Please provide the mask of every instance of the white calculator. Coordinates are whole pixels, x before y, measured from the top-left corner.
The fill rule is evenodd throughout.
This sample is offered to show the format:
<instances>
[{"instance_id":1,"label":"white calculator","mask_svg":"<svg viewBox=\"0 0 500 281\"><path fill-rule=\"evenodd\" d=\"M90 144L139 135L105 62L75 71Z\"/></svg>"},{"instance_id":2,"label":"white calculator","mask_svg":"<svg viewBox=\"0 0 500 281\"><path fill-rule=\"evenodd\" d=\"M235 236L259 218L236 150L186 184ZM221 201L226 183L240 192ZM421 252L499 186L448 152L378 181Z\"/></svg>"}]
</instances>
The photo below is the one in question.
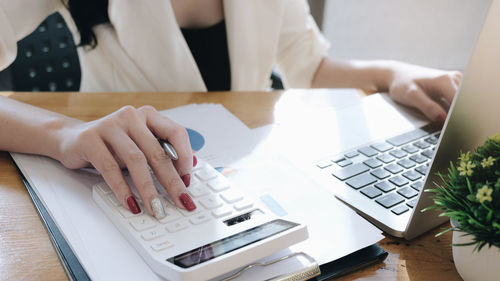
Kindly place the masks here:
<instances>
[{"instance_id":1,"label":"white calculator","mask_svg":"<svg viewBox=\"0 0 500 281\"><path fill-rule=\"evenodd\" d=\"M107 184L103 182L93 186L93 199L157 275L172 281L183 280L204 280L211 279L246 265L304 240L308 238L307 226L277 217L263 204L251 198L228 181L223 175L206 163L200 161L194 169L191 184L187 189L197 207L193 212L179 209L172 203L165 190L154 177L156 188L168 203L166 210L167 216L160 220L148 215L136 190L132 189L138 203L141 207L141 213L135 215L119 203Z\"/></svg>"}]
</instances>

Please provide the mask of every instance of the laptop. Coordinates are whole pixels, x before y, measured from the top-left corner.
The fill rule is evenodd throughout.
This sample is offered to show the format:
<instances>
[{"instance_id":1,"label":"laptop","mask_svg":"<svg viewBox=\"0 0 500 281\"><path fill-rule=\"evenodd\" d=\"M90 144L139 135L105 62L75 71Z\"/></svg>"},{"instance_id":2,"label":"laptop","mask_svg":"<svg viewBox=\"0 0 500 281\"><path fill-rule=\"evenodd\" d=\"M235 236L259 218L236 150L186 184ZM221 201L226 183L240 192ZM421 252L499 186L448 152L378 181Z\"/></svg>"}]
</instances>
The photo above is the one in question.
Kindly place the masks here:
<instances>
[{"instance_id":1,"label":"laptop","mask_svg":"<svg viewBox=\"0 0 500 281\"><path fill-rule=\"evenodd\" d=\"M325 110L321 113L309 111L307 124L298 122L289 127L288 144L281 142L282 146L307 148L308 153L292 153L285 151L291 160L307 170L320 185L328 190L362 216L390 235L412 239L429 230L449 220L435 211L421 211L432 204L432 194L422 190L433 188L435 182L439 182L438 172L447 172L451 161L456 161L460 151L468 151L482 143L491 135L500 131L500 1L494 0L491 4L458 93L450 107L448 117L444 126L430 123L420 113L395 103L386 94L378 94L366 97L359 103L337 110ZM307 137L301 142L292 140L291 131L298 132Z\"/></svg>"}]
</instances>

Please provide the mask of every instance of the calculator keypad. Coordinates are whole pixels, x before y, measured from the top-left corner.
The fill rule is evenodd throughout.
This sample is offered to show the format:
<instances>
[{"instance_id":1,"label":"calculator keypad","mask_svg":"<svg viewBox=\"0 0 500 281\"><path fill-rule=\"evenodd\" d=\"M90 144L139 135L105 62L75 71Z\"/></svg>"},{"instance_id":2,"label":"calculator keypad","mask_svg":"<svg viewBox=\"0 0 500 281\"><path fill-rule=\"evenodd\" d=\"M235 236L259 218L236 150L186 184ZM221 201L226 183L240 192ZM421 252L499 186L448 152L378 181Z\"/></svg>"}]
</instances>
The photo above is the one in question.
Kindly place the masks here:
<instances>
[{"instance_id":1,"label":"calculator keypad","mask_svg":"<svg viewBox=\"0 0 500 281\"><path fill-rule=\"evenodd\" d=\"M164 240L168 233L176 233L207 222L215 219L220 220L228 216L238 214L238 212L247 210L254 206L253 202L249 200L235 188L233 188L228 180L214 169L206 165L199 165L192 170L195 177L187 189L197 206L196 209L190 212L183 209L177 208L168 195L166 191L159 183L157 179L153 176L156 188L159 194L165 198L167 203L165 209L166 217L160 220L158 220L147 213L135 189L132 190L142 209L141 213L134 215L120 203L107 184L103 182L95 185L96 193L111 204L106 204L116 210L128 223L132 227L132 231L138 232L142 244L149 244L150 248L157 252L174 246L170 241Z\"/></svg>"}]
</instances>

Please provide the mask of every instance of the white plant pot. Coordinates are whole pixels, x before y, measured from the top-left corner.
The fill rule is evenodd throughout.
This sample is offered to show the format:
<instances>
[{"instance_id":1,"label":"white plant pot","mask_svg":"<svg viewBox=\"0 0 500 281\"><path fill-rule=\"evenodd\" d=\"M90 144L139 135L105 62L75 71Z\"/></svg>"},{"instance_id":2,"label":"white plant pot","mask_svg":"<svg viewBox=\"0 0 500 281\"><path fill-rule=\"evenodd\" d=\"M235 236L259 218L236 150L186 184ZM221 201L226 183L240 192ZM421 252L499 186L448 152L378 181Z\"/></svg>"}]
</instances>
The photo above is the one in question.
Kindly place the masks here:
<instances>
[{"instance_id":1,"label":"white plant pot","mask_svg":"<svg viewBox=\"0 0 500 281\"><path fill-rule=\"evenodd\" d=\"M452 249L454 261L457 270L461 277L466 281L496 281L500 280L500 248L493 246L492 247L484 246L479 253L475 249L476 245L472 245L468 246L453 246ZM464 232L453 231L453 235L452 244L459 244L472 242L472 235L464 235ZM457 222L451 221L452 226L455 226Z\"/></svg>"}]
</instances>

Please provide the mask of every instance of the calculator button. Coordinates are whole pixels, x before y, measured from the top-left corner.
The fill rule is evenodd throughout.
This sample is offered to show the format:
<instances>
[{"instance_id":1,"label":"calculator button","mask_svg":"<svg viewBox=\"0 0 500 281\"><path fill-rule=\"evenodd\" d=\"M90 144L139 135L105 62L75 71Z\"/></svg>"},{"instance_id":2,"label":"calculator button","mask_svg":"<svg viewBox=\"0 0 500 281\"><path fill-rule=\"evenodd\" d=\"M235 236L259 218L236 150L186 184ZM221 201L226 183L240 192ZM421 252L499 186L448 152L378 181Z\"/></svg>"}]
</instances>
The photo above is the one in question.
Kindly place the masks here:
<instances>
[{"instance_id":1,"label":"calculator button","mask_svg":"<svg viewBox=\"0 0 500 281\"><path fill-rule=\"evenodd\" d=\"M108 199L113 205L113 206L117 207L122 205L121 204L118 200L114 194L108 194Z\"/></svg>"},{"instance_id":2,"label":"calculator button","mask_svg":"<svg viewBox=\"0 0 500 281\"><path fill-rule=\"evenodd\" d=\"M170 207L168 207L164 209L165 211L165 217L159 220L162 224L168 223L176 220L182 217L178 211L174 208Z\"/></svg>"},{"instance_id":3,"label":"calculator button","mask_svg":"<svg viewBox=\"0 0 500 281\"><path fill-rule=\"evenodd\" d=\"M200 206L196 206L198 207L192 211L188 211L184 209L179 209L180 213L182 213L182 215L187 216L185 217L191 216L195 214L197 214L201 212L202 211Z\"/></svg>"},{"instance_id":4,"label":"calculator button","mask_svg":"<svg viewBox=\"0 0 500 281\"><path fill-rule=\"evenodd\" d=\"M143 214L142 209L140 213L136 214L134 214L129 210L122 207L118 207L117 209L121 215L125 218L129 218Z\"/></svg>"},{"instance_id":5,"label":"calculator button","mask_svg":"<svg viewBox=\"0 0 500 281\"><path fill-rule=\"evenodd\" d=\"M238 202L235 205L234 203L234 208L238 211L240 211L249 208L253 206L253 203L249 201L245 200Z\"/></svg>"},{"instance_id":6,"label":"calculator button","mask_svg":"<svg viewBox=\"0 0 500 281\"><path fill-rule=\"evenodd\" d=\"M192 224L197 225L207 221L210 220L210 217L208 213L202 213L191 217L189 220Z\"/></svg>"},{"instance_id":7,"label":"calculator button","mask_svg":"<svg viewBox=\"0 0 500 281\"><path fill-rule=\"evenodd\" d=\"M224 217L225 216L230 215L232 213L232 209L228 206L222 206L224 207L218 208L212 211L212 215L216 218Z\"/></svg>"},{"instance_id":8,"label":"calculator button","mask_svg":"<svg viewBox=\"0 0 500 281\"><path fill-rule=\"evenodd\" d=\"M188 192L189 192L191 196L196 198L199 197L209 194L210 192L206 186L202 184L198 184L198 185L191 186L188 188Z\"/></svg>"},{"instance_id":9,"label":"calculator button","mask_svg":"<svg viewBox=\"0 0 500 281\"><path fill-rule=\"evenodd\" d=\"M185 221L178 221L176 222L175 222L168 224L165 226L166 230L172 233L179 231L188 227L189 227L188 223Z\"/></svg>"},{"instance_id":10,"label":"calculator button","mask_svg":"<svg viewBox=\"0 0 500 281\"><path fill-rule=\"evenodd\" d=\"M217 177L217 172L213 170L207 168L203 168L198 171L195 172L196 177L203 181L207 181L211 179L213 179Z\"/></svg>"},{"instance_id":11,"label":"calculator button","mask_svg":"<svg viewBox=\"0 0 500 281\"><path fill-rule=\"evenodd\" d=\"M220 177L215 178L206 183L214 192L219 192L227 189L230 188L230 183L226 180Z\"/></svg>"},{"instance_id":12,"label":"calculator button","mask_svg":"<svg viewBox=\"0 0 500 281\"><path fill-rule=\"evenodd\" d=\"M211 195L209 196L207 196L199 200L200 203L207 209L214 209L219 207L222 206L223 202L217 196Z\"/></svg>"},{"instance_id":13,"label":"calculator button","mask_svg":"<svg viewBox=\"0 0 500 281\"><path fill-rule=\"evenodd\" d=\"M162 242L156 243L151 245L151 248L157 252L163 250L172 246L174 245L170 242L168 241L164 241Z\"/></svg>"},{"instance_id":14,"label":"calculator button","mask_svg":"<svg viewBox=\"0 0 500 281\"><path fill-rule=\"evenodd\" d=\"M149 241L163 236L164 234L160 230L156 229L152 230L150 230L145 232L141 234L141 236L144 240Z\"/></svg>"},{"instance_id":15,"label":"calculator button","mask_svg":"<svg viewBox=\"0 0 500 281\"><path fill-rule=\"evenodd\" d=\"M132 227L137 231L143 231L154 227L157 225L150 217L146 216L139 216L141 217L137 217L131 218L129 222Z\"/></svg>"},{"instance_id":16,"label":"calculator button","mask_svg":"<svg viewBox=\"0 0 500 281\"><path fill-rule=\"evenodd\" d=\"M228 203L233 203L243 199L243 196L235 190L233 189L231 190L225 191L220 194L220 195L224 201L225 201Z\"/></svg>"}]
</instances>

